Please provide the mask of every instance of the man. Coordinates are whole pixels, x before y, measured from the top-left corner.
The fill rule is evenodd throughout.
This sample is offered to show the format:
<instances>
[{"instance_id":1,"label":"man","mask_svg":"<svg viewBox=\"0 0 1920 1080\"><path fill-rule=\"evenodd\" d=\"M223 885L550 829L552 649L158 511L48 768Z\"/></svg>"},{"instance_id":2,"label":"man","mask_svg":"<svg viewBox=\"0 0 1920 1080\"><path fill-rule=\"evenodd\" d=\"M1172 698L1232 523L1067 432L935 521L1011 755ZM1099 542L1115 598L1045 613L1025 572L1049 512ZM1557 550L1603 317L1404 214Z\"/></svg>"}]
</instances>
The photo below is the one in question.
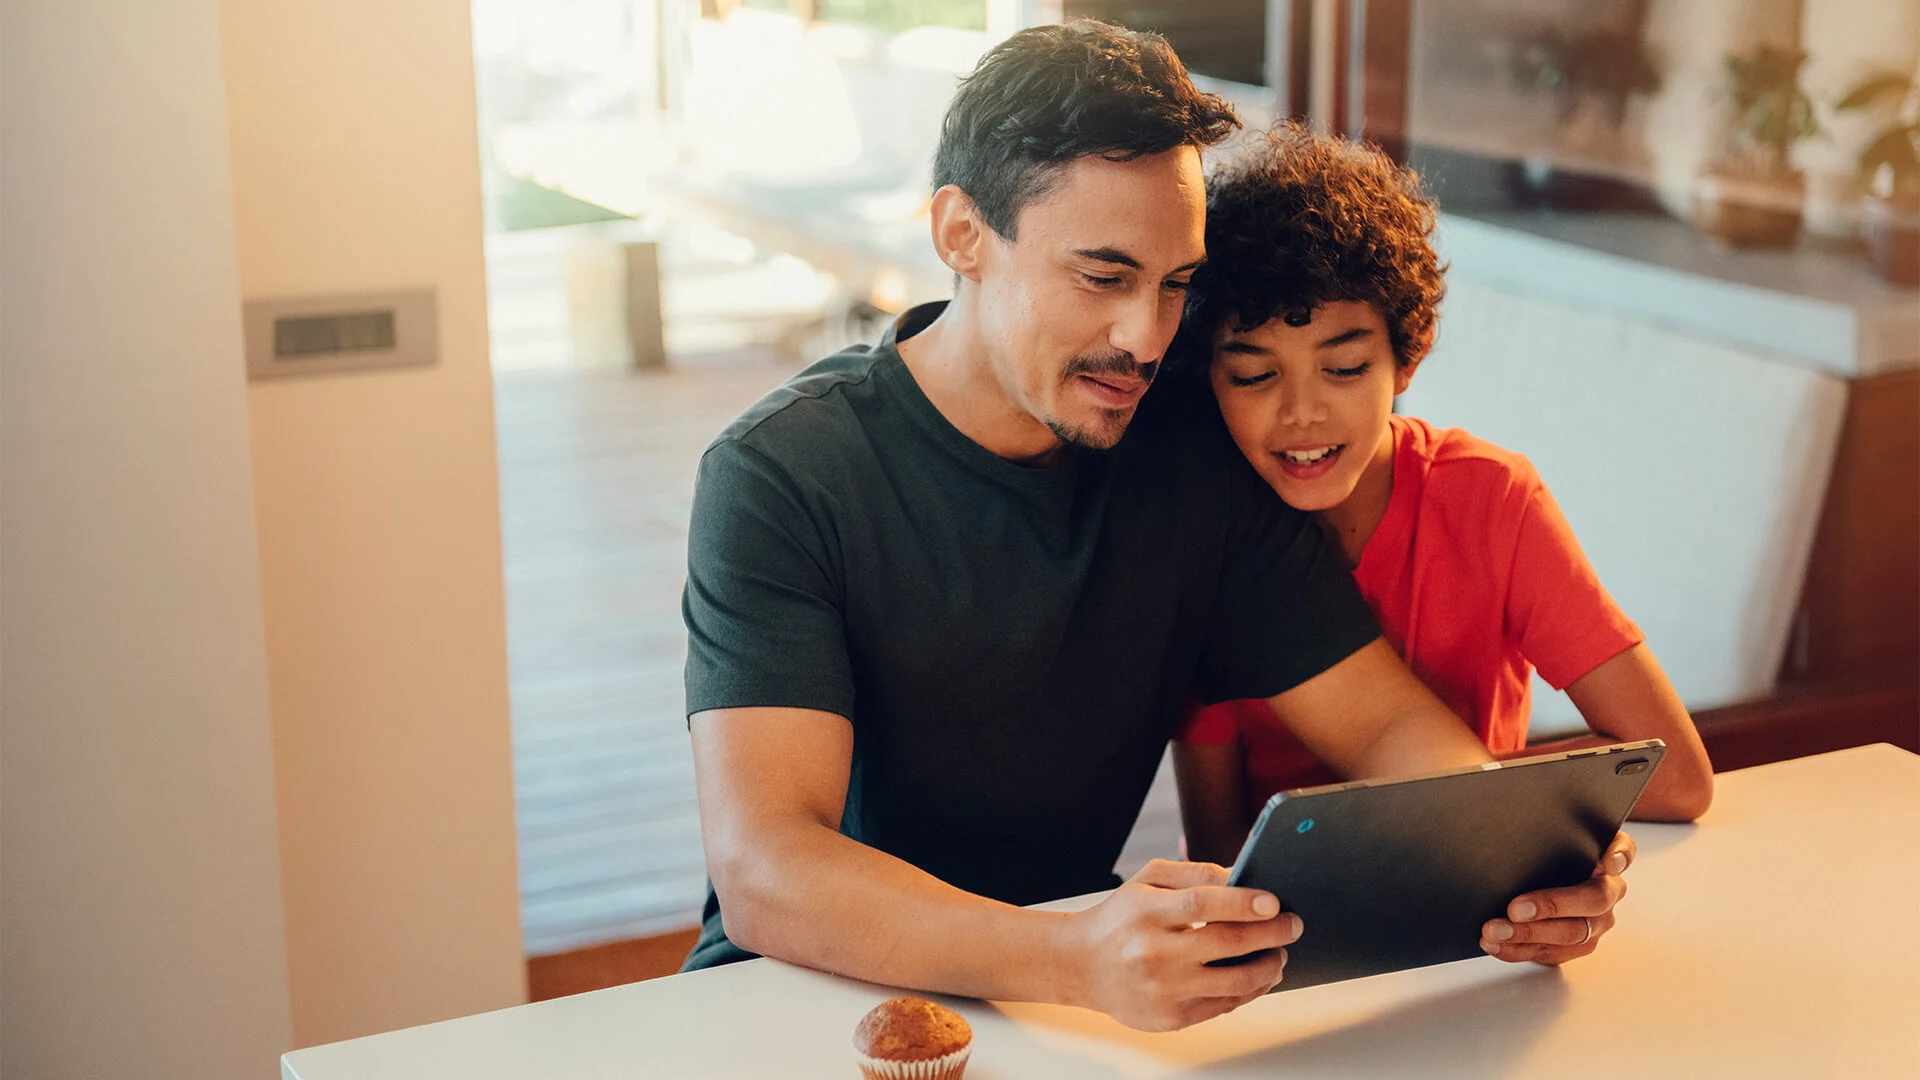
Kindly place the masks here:
<instances>
[{"instance_id":1,"label":"man","mask_svg":"<svg viewBox=\"0 0 1920 1080\"><path fill-rule=\"evenodd\" d=\"M1220 866L1156 861L1094 909L1069 915L1017 906L1106 888L1184 698L1264 698L1322 759L1354 776L1412 773L1486 760L1485 750L1395 658L1316 526L1267 492L1210 413L1170 396L1133 422L1180 320L1188 286L1204 258L1201 153L1238 125L1225 103L1195 89L1162 39L1084 21L1020 32L990 52L955 95L936 158L932 240L957 279L954 300L907 313L878 349L855 348L815 365L748 411L714 442L700 465L690 539L688 705L711 890L693 969L761 953L868 980L972 996L1081 1004L1143 1029L1174 1029L1230 1010L1271 990L1302 927L1270 894L1226 887ZM1609 928L1632 843L1622 838L1589 884L1517 899L1501 956L1557 962L1583 953ZM1243 966L1209 967L1208 960L1272 951Z\"/></svg>"}]
</instances>

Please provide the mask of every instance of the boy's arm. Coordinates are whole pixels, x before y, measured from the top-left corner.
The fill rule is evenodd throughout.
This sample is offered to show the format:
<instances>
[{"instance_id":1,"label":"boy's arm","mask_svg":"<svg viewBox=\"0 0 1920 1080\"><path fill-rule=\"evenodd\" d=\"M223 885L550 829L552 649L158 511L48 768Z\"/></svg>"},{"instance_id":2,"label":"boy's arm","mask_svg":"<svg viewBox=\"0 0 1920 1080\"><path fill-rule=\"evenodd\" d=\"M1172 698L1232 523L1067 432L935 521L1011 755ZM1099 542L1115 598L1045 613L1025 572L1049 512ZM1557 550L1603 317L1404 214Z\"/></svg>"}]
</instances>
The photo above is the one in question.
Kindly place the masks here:
<instances>
[{"instance_id":1,"label":"boy's arm","mask_svg":"<svg viewBox=\"0 0 1920 1080\"><path fill-rule=\"evenodd\" d=\"M1550 684L1564 688L1598 739L1554 743L1528 752L1658 737L1667 743L1668 752L1635 810L1637 819L1690 821L1705 811L1712 798L1712 769L1692 720L1644 642L1642 634L1607 594L1550 492L1536 481L1525 504L1516 543L1507 613L1510 631L1518 638L1522 652Z\"/></svg>"},{"instance_id":2,"label":"boy's arm","mask_svg":"<svg viewBox=\"0 0 1920 1080\"><path fill-rule=\"evenodd\" d=\"M1704 746L1693 721L1650 651L1641 643L1613 657L1569 685L1566 691L1595 735L1567 739L1530 747L1524 753L1544 753L1587 746L1659 738L1666 743L1667 753L1634 810L1635 819L1659 821L1693 821L1707 810L1713 795L1713 771Z\"/></svg>"},{"instance_id":3,"label":"boy's arm","mask_svg":"<svg viewBox=\"0 0 1920 1080\"><path fill-rule=\"evenodd\" d=\"M1245 803L1244 751L1237 738L1222 742L1174 742L1172 751L1188 859L1231 867L1252 826Z\"/></svg>"},{"instance_id":4,"label":"boy's arm","mask_svg":"<svg viewBox=\"0 0 1920 1080\"><path fill-rule=\"evenodd\" d=\"M1487 749L1406 667L1383 639L1379 639L1313 678L1269 700L1269 705L1315 755L1343 775L1358 778L1403 776L1488 761ZM1510 903L1507 918L1491 920L1483 928L1483 949L1505 961L1556 964L1588 954L1614 924L1613 908L1626 892L1622 876L1636 852L1630 836L1619 833L1589 880L1579 885L1524 894Z\"/></svg>"},{"instance_id":5,"label":"boy's arm","mask_svg":"<svg viewBox=\"0 0 1920 1080\"><path fill-rule=\"evenodd\" d=\"M802 708L739 708L698 712L690 720L703 843L728 936L746 950L882 984L978 997L1073 1004L1103 1011L1131 1026L1155 1031L1182 1027L1231 1010L1266 993L1282 977L1284 950L1301 932L1298 916L1281 914L1272 893L1224 887L1225 872L1215 865L1155 861L1096 907L1072 915L1023 909L968 893L838 831L853 758L853 726L842 716ZM1209 968L1205 962L1270 949L1276 952L1240 966Z\"/></svg>"}]
</instances>

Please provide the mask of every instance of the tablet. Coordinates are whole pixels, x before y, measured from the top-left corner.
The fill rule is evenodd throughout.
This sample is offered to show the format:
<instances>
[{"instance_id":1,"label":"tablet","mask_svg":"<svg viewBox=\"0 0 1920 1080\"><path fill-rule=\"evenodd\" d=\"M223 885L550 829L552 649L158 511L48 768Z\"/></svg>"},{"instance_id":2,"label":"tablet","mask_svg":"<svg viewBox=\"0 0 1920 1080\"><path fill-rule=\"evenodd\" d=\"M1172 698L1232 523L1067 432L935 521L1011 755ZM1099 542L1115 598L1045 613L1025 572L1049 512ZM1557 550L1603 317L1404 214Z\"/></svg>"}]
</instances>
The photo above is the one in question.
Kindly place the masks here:
<instances>
[{"instance_id":1,"label":"tablet","mask_svg":"<svg viewBox=\"0 0 1920 1080\"><path fill-rule=\"evenodd\" d=\"M1503 915L1510 900L1532 890L1578 884L1589 877L1664 755L1664 742L1652 740L1503 761L1412 779L1352 782L1278 793L1267 803L1232 869L1229 884L1269 890L1304 921L1302 937L1289 950L1280 991L1485 955L1479 944L1482 924Z\"/></svg>"}]
</instances>

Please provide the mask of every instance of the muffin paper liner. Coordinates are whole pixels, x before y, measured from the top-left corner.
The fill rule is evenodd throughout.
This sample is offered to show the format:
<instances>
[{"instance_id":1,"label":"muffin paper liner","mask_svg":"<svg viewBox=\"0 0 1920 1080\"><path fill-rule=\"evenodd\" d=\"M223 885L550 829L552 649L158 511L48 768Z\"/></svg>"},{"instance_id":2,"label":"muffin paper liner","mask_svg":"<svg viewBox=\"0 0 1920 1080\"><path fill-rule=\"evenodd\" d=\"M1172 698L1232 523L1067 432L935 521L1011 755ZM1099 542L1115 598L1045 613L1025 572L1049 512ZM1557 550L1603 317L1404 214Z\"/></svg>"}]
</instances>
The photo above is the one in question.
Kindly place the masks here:
<instances>
[{"instance_id":1,"label":"muffin paper liner","mask_svg":"<svg viewBox=\"0 0 1920 1080\"><path fill-rule=\"evenodd\" d=\"M941 1057L915 1060L882 1059L856 1053L863 1075L873 1080L960 1080L972 1046L967 1046Z\"/></svg>"}]
</instances>

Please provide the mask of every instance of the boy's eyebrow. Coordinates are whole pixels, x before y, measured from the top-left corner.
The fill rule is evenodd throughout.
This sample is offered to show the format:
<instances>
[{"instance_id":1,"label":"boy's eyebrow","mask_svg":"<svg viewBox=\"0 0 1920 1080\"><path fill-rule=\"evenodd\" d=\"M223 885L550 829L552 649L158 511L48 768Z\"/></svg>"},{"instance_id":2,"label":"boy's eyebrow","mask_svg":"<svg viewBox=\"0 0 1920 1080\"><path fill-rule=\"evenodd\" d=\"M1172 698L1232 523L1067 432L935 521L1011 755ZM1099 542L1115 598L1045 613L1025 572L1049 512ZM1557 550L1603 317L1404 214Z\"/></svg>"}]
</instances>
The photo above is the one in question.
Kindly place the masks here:
<instances>
[{"instance_id":1,"label":"boy's eyebrow","mask_svg":"<svg viewBox=\"0 0 1920 1080\"><path fill-rule=\"evenodd\" d=\"M1143 269L1142 264L1136 259L1125 252L1111 247L1076 249L1071 254L1087 260L1118 265L1137 270ZM1203 256L1174 269L1171 273L1179 273L1197 269L1207 260Z\"/></svg>"},{"instance_id":2,"label":"boy's eyebrow","mask_svg":"<svg viewBox=\"0 0 1920 1080\"><path fill-rule=\"evenodd\" d=\"M1219 344L1219 351L1227 353L1262 356L1270 355L1270 351L1254 343L1238 340L1229 340Z\"/></svg>"},{"instance_id":3,"label":"boy's eyebrow","mask_svg":"<svg viewBox=\"0 0 1920 1080\"><path fill-rule=\"evenodd\" d=\"M1316 348L1329 348L1363 339L1373 334L1373 329L1366 327L1356 327L1321 341Z\"/></svg>"}]
</instances>

